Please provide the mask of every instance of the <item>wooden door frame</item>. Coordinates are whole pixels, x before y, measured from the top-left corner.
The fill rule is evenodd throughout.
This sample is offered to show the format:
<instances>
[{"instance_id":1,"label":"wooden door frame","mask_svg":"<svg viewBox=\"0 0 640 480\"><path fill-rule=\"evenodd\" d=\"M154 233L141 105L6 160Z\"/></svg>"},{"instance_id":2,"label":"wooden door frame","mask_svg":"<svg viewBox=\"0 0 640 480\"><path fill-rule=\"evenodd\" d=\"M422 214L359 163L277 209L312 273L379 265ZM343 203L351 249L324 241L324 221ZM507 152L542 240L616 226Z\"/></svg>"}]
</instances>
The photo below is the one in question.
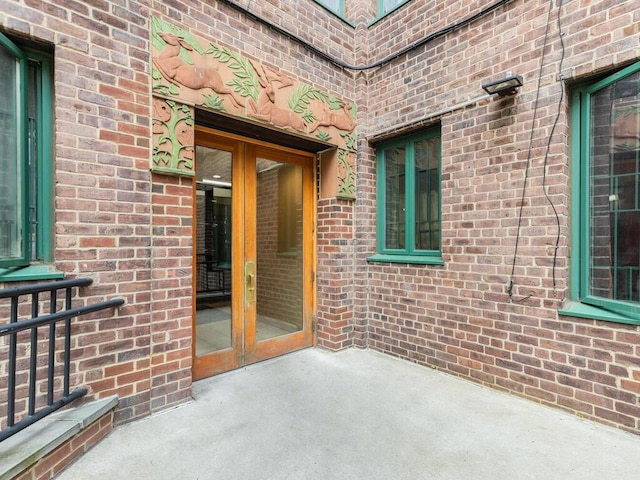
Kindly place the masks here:
<instances>
[{"instance_id":1,"label":"wooden door frame","mask_svg":"<svg viewBox=\"0 0 640 480\"><path fill-rule=\"evenodd\" d=\"M197 273L195 241L193 247L192 340L193 380L207 377L315 344L316 292L316 247L315 220L317 209L316 186L317 158L315 154L219 131L208 127L195 126L196 144L232 152L233 157L232 182L237 190L232 195L232 219L242 219L242 234L233 235L233 228L237 228L232 220L232 286L231 305L232 312L242 312L232 316L232 348L208 354L206 359L196 355L196 294L195 281ZM303 330L285 336L266 340L247 346L244 341L249 337L255 338L255 322L252 326L254 331L245 333L244 317L246 313L244 264L246 260L246 252L255 247L255 225L252 232L246 232L245 201L247 192L255 192L255 185L246 185L247 177L245 167L248 163L247 158L257 158L261 153L272 159L307 167L302 170L308 175L303 183L303 205L310 205L305 210L311 218L305 218L303 237L303 258L305 275L303 289ZM196 182L194 177L193 186L193 239L197 231ZM256 302L254 302L251 308L255 310Z\"/></svg>"},{"instance_id":2,"label":"wooden door frame","mask_svg":"<svg viewBox=\"0 0 640 480\"><path fill-rule=\"evenodd\" d=\"M193 181L192 220L193 229L192 236L193 240L192 252L192 376L194 381L238 368L243 364L242 351L242 318L238 315L232 315L241 305L242 298L238 295L231 295L231 347L198 357L196 353L196 343L195 339L197 312L197 296L195 284L197 276L197 252L195 240L198 226L197 217L196 196L197 182L195 177ZM211 136L207 135L196 144L233 153L232 154L232 180L240 189L239 198L243 195L244 161L237 161L237 158L244 158L243 144L234 140L227 139L221 136ZM232 252L237 251L241 254L232 255L231 271L237 268L236 263L241 261L244 256L242 237L232 235ZM236 199L232 192L232 218L241 218L244 210L244 205L241 199ZM232 292L237 288L242 288L242 284L236 285L243 280L232 274ZM196 130L196 139L198 134Z\"/></svg>"},{"instance_id":3,"label":"wooden door frame","mask_svg":"<svg viewBox=\"0 0 640 480\"><path fill-rule=\"evenodd\" d=\"M303 215L312 215L310 219L305 217L303 222L303 289L302 293L303 313L303 330L286 335L255 342L255 323L245 324L245 343L245 364L250 364L276 356L283 351L289 352L312 345L315 343L313 323L315 318L315 255L316 247L314 230L316 209L315 198L315 156L308 154L302 155L298 152L287 151L268 145L247 144L248 158L264 158L292 165L303 167L303 186L302 190L303 208ZM257 236L254 225L245 225L245 261L257 261L257 257L247 260L247 252L253 251L257 256L257 247L255 243ZM248 171L247 182L255 182L257 177ZM254 309L258 306L256 301L253 305L245 305L245 309ZM248 314L246 318L257 319L257 312L252 311L252 318ZM255 185L249 185L248 190L256 194ZM247 341L253 338L254 342Z\"/></svg>"}]
</instances>

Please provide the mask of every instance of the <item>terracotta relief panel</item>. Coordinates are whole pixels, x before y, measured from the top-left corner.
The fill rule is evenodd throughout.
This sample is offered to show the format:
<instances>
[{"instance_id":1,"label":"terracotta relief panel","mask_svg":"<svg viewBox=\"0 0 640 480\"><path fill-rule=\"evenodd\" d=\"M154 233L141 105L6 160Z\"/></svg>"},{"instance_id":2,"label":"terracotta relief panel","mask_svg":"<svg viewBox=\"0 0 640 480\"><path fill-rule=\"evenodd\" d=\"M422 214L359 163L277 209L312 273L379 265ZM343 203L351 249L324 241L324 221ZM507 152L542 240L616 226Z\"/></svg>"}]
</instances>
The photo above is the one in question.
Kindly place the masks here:
<instances>
[{"instance_id":1,"label":"terracotta relief panel","mask_svg":"<svg viewBox=\"0 0 640 480\"><path fill-rule=\"evenodd\" d=\"M193 176L195 172L194 167L194 113L193 108L175 101L153 97L153 138L152 171Z\"/></svg>"},{"instance_id":2,"label":"terracotta relief panel","mask_svg":"<svg viewBox=\"0 0 640 480\"><path fill-rule=\"evenodd\" d=\"M154 98L154 148L153 169L161 169L169 173L184 174L194 167L188 156L194 149L192 134L191 145L181 144L177 133L165 130L174 127L184 129L187 125L193 130L193 109L189 121L185 118L164 120L168 110L181 113L186 106L217 110L226 114L261 122L271 127L315 138L338 147L341 159L356 158L348 152L355 152L356 130L355 118L356 104L301 82L291 75L211 42L207 42L176 26L154 17L152 21L152 87ZM335 180L342 186L337 190L344 191L344 197L350 198L350 192L355 190L355 160L349 164L344 160L345 176ZM182 154L182 158L169 159L168 154ZM186 141L186 132L182 130L179 137ZM173 139L178 139L179 148Z\"/></svg>"},{"instance_id":3,"label":"terracotta relief panel","mask_svg":"<svg viewBox=\"0 0 640 480\"><path fill-rule=\"evenodd\" d=\"M356 157L355 152L342 149L338 149L337 176L337 197L348 199L352 199L356 197Z\"/></svg>"}]
</instances>

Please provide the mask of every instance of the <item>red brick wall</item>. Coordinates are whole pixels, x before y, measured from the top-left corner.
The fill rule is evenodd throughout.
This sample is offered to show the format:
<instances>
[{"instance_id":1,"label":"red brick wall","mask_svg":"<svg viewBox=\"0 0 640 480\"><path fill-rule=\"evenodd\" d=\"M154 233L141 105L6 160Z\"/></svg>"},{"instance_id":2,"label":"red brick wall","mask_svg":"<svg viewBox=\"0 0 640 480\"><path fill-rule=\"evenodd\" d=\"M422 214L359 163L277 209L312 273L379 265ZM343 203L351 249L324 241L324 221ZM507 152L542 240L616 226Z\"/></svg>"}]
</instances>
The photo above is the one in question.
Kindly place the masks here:
<instances>
[{"instance_id":1,"label":"red brick wall","mask_svg":"<svg viewBox=\"0 0 640 480\"><path fill-rule=\"evenodd\" d=\"M550 1L514 0L473 24L439 38L380 67L357 74L338 68L219 2L155 2L131 2L125 11L117 2L0 0L0 26L4 32L24 35L55 45L55 266L68 275L92 277L95 283L79 295L87 302L122 296L128 301L115 315L104 313L76 322L74 381L89 385L93 396L120 395L119 421L135 418L183 400L190 396L192 181L150 174L150 17L156 15L342 97L357 100L359 125L357 201L319 199L317 218L317 289L318 345L332 349L366 345L638 433L640 426L640 333L637 327L558 316L557 310L566 298L569 279L568 251L570 191L568 101L565 95L548 157L547 185L560 216L561 238L554 289L551 283L555 217L541 189L545 148L561 93L557 77L560 52L554 2L531 153L521 241L518 253L513 303L507 294L522 187L525 176L541 52ZM439 121L442 127L442 243L444 267L367 263L366 258L375 252L376 186L375 151L367 140L388 137ZM369 0L350 0L348 10L355 29L310 1L250 1L250 9L347 63L364 64L381 59L429 34L476 13L487 4L481 1L416 0L369 26L375 14ZM565 0L561 16L567 49L562 73L570 84L638 59L640 8L633 2ZM479 85L510 70L525 77L525 85L517 96L503 99L485 98Z\"/></svg>"},{"instance_id":2,"label":"red brick wall","mask_svg":"<svg viewBox=\"0 0 640 480\"><path fill-rule=\"evenodd\" d=\"M153 3L132 1L123 7L120 2L108 0L89 2L66 1L0 0L0 31L48 44L54 48L55 111L53 128L55 149L54 251L55 267L67 276L85 276L93 278L93 286L81 290L74 304L90 303L120 296L125 298L127 304L115 312L103 312L74 321L72 385L88 385L90 398L118 394L121 400L115 415L116 422L132 420L191 397L192 233L192 180L151 174L150 18L157 15L176 25L296 76L303 81L348 99L353 97L352 75L316 58L302 47L219 2L178 1ZM323 48L344 61L353 62L353 28L312 1L288 2L257 1L247 6L252 12L288 29L312 43L321 37Z\"/></svg>"},{"instance_id":3,"label":"red brick wall","mask_svg":"<svg viewBox=\"0 0 640 480\"><path fill-rule=\"evenodd\" d=\"M317 344L325 348L336 350L352 346L354 341L353 306L354 279L353 236L353 212L352 201L332 199L320 199L317 206L317 249Z\"/></svg>"},{"instance_id":4,"label":"red brick wall","mask_svg":"<svg viewBox=\"0 0 640 480\"><path fill-rule=\"evenodd\" d=\"M440 38L370 73L366 93L368 114L363 136L384 139L387 132L399 135L418 125L442 124L442 248L444 267L367 263L365 258L375 252L375 152L360 149L357 221L357 271L368 269L368 293L359 301L357 322L368 325L368 340L371 347L455 374L639 434L640 430L640 330L635 326L560 316L558 310L568 298L569 276L570 194L568 96L564 96L548 155L546 185L559 215L561 237L553 287L552 268L556 228L555 216L542 190L544 151L562 93L557 78L561 49L556 21L557 1L553 5L532 145L512 301L507 294L529 147L537 82L550 1L513 1L469 26ZM567 51L562 72L569 87L589 76L638 60L640 7L633 2L565 1L560 17ZM416 1L370 27L370 45L380 45L380 58L479 10L486 2ZM508 71L523 75L526 83L515 97L484 99L481 82L499 77Z\"/></svg>"},{"instance_id":5,"label":"red brick wall","mask_svg":"<svg viewBox=\"0 0 640 480\"><path fill-rule=\"evenodd\" d=\"M68 440L16 477L15 480L46 480L53 477L58 474L69 464L87 451L104 437L112 431L113 415L110 411Z\"/></svg>"}]
</instances>

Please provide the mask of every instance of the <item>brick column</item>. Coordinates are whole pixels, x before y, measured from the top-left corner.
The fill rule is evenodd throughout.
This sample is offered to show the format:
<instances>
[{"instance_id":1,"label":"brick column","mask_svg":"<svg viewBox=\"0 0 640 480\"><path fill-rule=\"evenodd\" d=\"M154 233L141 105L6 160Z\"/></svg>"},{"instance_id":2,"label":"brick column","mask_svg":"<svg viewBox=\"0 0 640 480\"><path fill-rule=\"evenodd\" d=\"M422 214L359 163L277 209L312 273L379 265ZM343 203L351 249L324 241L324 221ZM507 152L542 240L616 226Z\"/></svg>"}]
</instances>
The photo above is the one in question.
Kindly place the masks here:
<instances>
[{"instance_id":1,"label":"brick column","mask_svg":"<svg viewBox=\"0 0 640 480\"><path fill-rule=\"evenodd\" d=\"M188 177L176 177L154 174L152 190L152 271L151 326L151 411L158 410L185 400L191 396L192 327L192 179Z\"/></svg>"},{"instance_id":2,"label":"brick column","mask_svg":"<svg viewBox=\"0 0 640 480\"><path fill-rule=\"evenodd\" d=\"M321 199L318 203L317 222L317 346L333 350L338 350L352 346L353 340L353 201L331 197Z\"/></svg>"}]
</instances>

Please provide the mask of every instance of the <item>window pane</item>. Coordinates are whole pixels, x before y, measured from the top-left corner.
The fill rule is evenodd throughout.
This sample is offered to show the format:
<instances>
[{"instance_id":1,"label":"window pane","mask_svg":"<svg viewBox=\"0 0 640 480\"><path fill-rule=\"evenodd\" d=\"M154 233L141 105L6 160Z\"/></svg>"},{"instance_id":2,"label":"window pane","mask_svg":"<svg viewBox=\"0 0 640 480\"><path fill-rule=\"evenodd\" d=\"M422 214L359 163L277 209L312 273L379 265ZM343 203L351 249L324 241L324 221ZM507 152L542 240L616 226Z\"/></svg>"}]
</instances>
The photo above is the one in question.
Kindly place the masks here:
<instances>
[{"instance_id":1,"label":"window pane","mask_svg":"<svg viewBox=\"0 0 640 480\"><path fill-rule=\"evenodd\" d=\"M28 69L28 167L28 180L32 186L36 186L38 177L38 145L39 137L37 129L38 125L39 107L41 88L42 75L40 65L35 62L30 62ZM36 239L37 225L40 220L40 216L37 208L39 188L30 188L28 209L29 213L29 220L28 224L30 231L25 236L25 238L30 237L31 244L31 260L34 261L41 259L41 252L38 251Z\"/></svg>"},{"instance_id":2,"label":"window pane","mask_svg":"<svg viewBox=\"0 0 640 480\"><path fill-rule=\"evenodd\" d=\"M302 205L303 167L290 164L278 164L267 160L263 160L267 166L267 162L275 164L278 172L277 190L278 192L278 253L297 253L302 244Z\"/></svg>"},{"instance_id":3,"label":"window pane","mask_svg":"<svg viewBox=\"0 0 640 480\"><path fill-rule=\"evenodd\" d=\"M589 240L590 252L589 293L594 296L617 300L640 301L640 92L640 73L636 73L591 95L591 105L589 209Z\"/></svg>"},{"instance_id":4,"label":"window pane","mask_svg":"<svg viewBox=\"0 0 640 480\"><path fill-rule=\"evenodd\" d=\"M321 4L325 6L332 11L337 13L341 13L341 1L343 0L318 0Z\"/></svg>"},{"instance_id":5,"label":"window pane","mask_svg":"<svg viewBox=\"0 0 640 480\"><path fill-rule=\"evenodd\" d=\"M256 197L254 201L257 211L255 240L256 244L256 283L255 287L256 303L256 340L260 341L285 335L302 330L303 326L304 313L304 265L303 258L304 242L303 167L299 165L287 164L268 157L256 157Z\"/></svg>"},{"instance_id":6,"label":"window pane","mask_svg":"<svg viewBox=\"0 0 640 480\"><path fill-rule=\"evenodd\" d=\"M388 149L384 151L385 172L385 195L386 199L385 212L386 227L385 238L385 247L389 249L405 249L405 167L406 163L405 156L405 147L398 148Z\"/></svg>"},{"instance_id":7,"label":"window pane","mask_svg":"<svg viewBox=\"0 0 640 480\"><path fill-rule=\"evenodd\" d=\"M2 85L2 94L0 94L0 173L0 231L0 258L4 259L19 258L23 256L23 246L21 240L22 219L21 202L22 191L21 174L21 155L19 138L20 110L19 93L17 88L19 77L19 63L16 59L4 46L0 45L0 85Z\"/></svg>"},{"instance_id":8,"label":"window pane","mask_svg":"<svg viewBox=\"0 0 640 480\"><path fill-rule=\"evenodd\" d=\"M406 0L381 0L382 4L382 10L381 14L384 14L388 12L397 6L405 1Z\"/></svg>"},{"instance_id":9,"label":"window pane","mask_svg":"<svg viewBox=\"0 0 640 480\"><path fill-rule=\"evenodd\" d=\"M439 250L439 230L440 226L439 211L439 175L438 171L439 139L435 137L414 143L415 168L415 250Z\"/></svg>"}]
</instances>

